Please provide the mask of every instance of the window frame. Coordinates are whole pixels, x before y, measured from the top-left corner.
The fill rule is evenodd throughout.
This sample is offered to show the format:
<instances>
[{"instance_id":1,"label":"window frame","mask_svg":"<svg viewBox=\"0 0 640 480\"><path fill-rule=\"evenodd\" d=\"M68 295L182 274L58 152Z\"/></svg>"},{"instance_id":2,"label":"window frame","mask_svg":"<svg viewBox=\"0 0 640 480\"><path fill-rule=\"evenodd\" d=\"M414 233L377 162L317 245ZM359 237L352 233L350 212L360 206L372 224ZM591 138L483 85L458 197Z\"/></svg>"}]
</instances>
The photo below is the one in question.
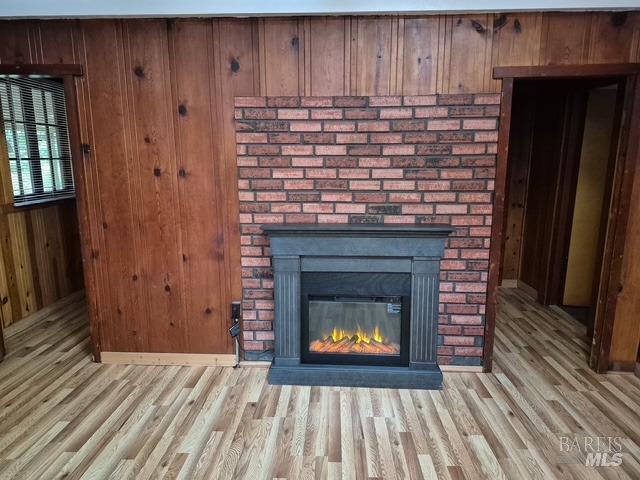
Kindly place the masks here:
<instances>
[{"instance_id":1,"label":"window frame","mask_svg":"<svg viewBox=\"0 0 640 480\"><path fill-rule=\"evenodd\" d=\"M26 74L8 75L3 73L0 82L6 85L9 114L9 119L2 118L4 135L7 143L8 171L10 177L11 195L14 207L20 208L57 202L75 198L76 188L73 170L73 157L70 134L70 121L66 96L65 78L37 75L43 79L59 81L63 96L61 105L55 98L61 94L43 84L37 87L41 95L43 122L39 122L36 116L34 103L33 88L18 82L17 78L31 76ZM64 118L60 121L54 117L54 122L49 121L46 95L47 91L52 97L52 107L54 111L59 108L64 110ZM28 155L26 159L20 157L17 134L19 125L23 125ZM28 161L32 193L25 193L24 180L21 170L23 161ZM47 156L40 156L39 135L39 127L44 128L47 144ZM48 163L50 169L51 191L46 192L42 168L42 163ZM59 155L54 159L52 149L52 128L60 140L66 137L67 141L57 141ZM69 182L61 189L56 189L56 162L60 172L60 180ZM9 140L6 129L7 124L11 126L11 136L13 140L14 157L10 156ZM17 173L18 184L17 189L20 193L16 194L16 186L13 180L13 164ZM15 88L19 89L19 104L14 100ZM23 110L18 116L15 110L17 105ZM64 175L67 168L71 175Z\"/></svg>"},{"instance_id":2,"label":"window frame","mask_svg":"<svg viewBox=\"0 0 640 480\"><path fill-rule=\"evenodd\" d=\"M7 106L9 110L9 118L5 119L2 114L3 131L7 145L8 171L10 178L11 195L13 206L19 208L56 202L76 198L68 114L64 78L39 76L33 80L41 79L59 82L59 90L43 83L39 85L26 85L18 80L31 75L11 75L1 74L0 83L6 85ZM18 134L21 129L24 133L26 146L28 153L26 158L21 158ZM27 193L24 183L25 177L21 172L24 162L28 162L31 192ZM46 156L41 155L40 142L42 129L46 140ZM38 109L42 115L41 121L38 120L35 105L37 101L34 92L38 92L41 104ZM11 138L14 155L11 157L10 139L7 133L7 125L11 130ZM43 174L43 164L49 164L49 177ZM59 139L54 142L59 155L53 155L54 136ZM47 191L45 183L46 178L51 190ZM14 182L14 170L17 178L17 186ZM16 111L16 106L21 109L20 115ZM58 182L63 183L62 188L58 188ZM59 109L64 113L58 118ZM53 120L48 116L53 112ZM15 95L20 95L17 101ZM51 98L49 103L47 95Z\"/></svg>"}]
</instances>

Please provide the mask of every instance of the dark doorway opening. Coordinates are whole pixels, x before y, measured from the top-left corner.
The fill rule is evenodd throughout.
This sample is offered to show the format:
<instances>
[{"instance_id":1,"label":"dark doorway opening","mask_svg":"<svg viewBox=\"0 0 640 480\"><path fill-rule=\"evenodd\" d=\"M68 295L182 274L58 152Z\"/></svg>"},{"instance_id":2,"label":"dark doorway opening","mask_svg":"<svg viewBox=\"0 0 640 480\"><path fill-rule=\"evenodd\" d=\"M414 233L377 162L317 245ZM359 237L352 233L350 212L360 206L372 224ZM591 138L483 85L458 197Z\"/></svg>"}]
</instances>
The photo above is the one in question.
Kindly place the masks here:
<instances>
[{"instance_id":1,"label":"dark doorway opening","mask_svg":"<svg viewBox=\"0 0 640 480\"><path fill-rule=\"evenodd\" d=\"M640 64L604 64L528 67L495 67L493 76L502 80L502 94L497 167L488 288L485 363L485 371L490 371L495 327L497 290L502 280L505 241L513 227L507 214L511 203L518 205L517 196L509 195L508 179L511 150L519 148L512 138L521 136L517 131L517 110L513 109L519 86L529 81L542 82L573 82L577 85L606 89L616 84L616 114L609 167L598 240L601 253L595 269L591 311L592 337L589 366L599 372L605 372L609 369L613 330L618 298L622 290L625 244L627 240L630 207L640 147L633 132L640 128L640 98L637 94L637 75L640 70ZM542 215L545 225L540 230L553 233L542 237L536 245L535 259L522 257L520 261L545 263L534 267L539 271L537 286L528 292L537 297L540 288L542 302L549 304L552 298L564 299L567 265L567 248L572 248L570 243L574 203L572 188L577 180L560 169L570 165L571 153L581 143L580 135L584 135L584 124L579 128L577 134L568 134L574 125L579 124L580 108L569 108L566 102L562 116L549 117L549 122L556 123L562 118L562 133L558 134L562 163L555 165L557 171L552 189L545 185L541 197L546 200L550 193L553 200L551 210ZM579 98L571 95L563 100ZM513 278L504 282L513 284ZM567 171L576 175L575 170Z\"/></svg>"},{"instance_id":2,"label":"dark doorway opening","mask_svg":"<svg viewBox=\"0 0 640 480\"><path fill-rule=\"evenodd\" d=\"M588 326L588 335L592 335L600 280L601 260L604 253L607 217L609 212L624 92L623 79L608 78L604 79L537 80L522 80L514 82L510 147L508 163L506 198L506 232L503 249L502 280L508 284L515 284L532 294L544 305L555 305Z\"/></svg>"}]
</instances>

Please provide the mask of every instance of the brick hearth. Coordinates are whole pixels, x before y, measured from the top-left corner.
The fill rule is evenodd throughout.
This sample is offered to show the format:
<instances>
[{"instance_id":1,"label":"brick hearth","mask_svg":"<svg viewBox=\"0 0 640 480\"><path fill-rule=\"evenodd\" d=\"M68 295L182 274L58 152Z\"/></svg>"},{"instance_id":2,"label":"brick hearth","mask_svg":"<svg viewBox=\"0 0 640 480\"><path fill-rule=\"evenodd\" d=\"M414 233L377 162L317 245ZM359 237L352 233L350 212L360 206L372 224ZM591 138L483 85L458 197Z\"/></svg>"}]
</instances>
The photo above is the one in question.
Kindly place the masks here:
<instances>
[{"instance_id":1,"label":"brick hearth","mask_svg":"<svg viewBox=\"0 0 640 480\"><path fill-rule=\"evenodd\" d=\"M265 223L377 223L446 224L456 228L448 242L441 268L438 363L443 364L480 365L482 356L492 205L493 180L495 171L499 95L490 94L394 97L236 97L236 132L239 182L243 289L243 345L247 352L263 351L273 345L273 284L268 240L259 227Z\"/></svg>"}]
</instances>

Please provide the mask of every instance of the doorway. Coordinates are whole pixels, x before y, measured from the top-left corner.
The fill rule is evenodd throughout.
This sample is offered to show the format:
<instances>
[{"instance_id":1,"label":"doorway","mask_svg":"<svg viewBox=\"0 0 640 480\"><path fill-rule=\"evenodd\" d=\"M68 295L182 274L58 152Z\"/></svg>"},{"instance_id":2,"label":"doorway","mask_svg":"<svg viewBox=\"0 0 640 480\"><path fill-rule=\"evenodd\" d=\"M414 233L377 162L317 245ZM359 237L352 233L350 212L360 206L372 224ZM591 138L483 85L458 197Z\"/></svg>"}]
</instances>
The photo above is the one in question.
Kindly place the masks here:
<instances>
[{"instance_id":1,"label":"doorway","mask_svg":"<svg viewBox=\"0 0 640 480\"><path fill-rule=\"evenodd\" d=\"M72 165L72 149L65 81L60 77L42 75L32 76L0 72L0 112L2 119L0 126L0 228L1 234L0 281L0 360L7 354L11 354L11 345L18 349L29 345L29 334L35 338L46 328L53 327L52 318L59 318L60 322L75 326L82 320L87 323L86 315L68 315L71 305L86 309L82 293L84 285L79 224L75 195L75 184ZM5 346L4 337L14 339Z\"/></svg>"},{"instance_id":2,"label":"doorway","mask_svg":"<svg viewBox=\"0 0 640 480\"><path fill-rule=\"evenodd\" d=\"M638 64L531 67L496 67L494 77L502 79L502 99L493 221L486 334L485 371L490 371L494 329L496 292L501 283L522 288L544 305L557 305L570 315L587 325L592 347L589 362L590 366L601 373L608 370L612 328L621 281L621 269L638 146L636 137L628 135L640 124L640 102L635 93L636 78L639 68Z\"/></svg>"},{"instance_id":3,"label":"doorway","mask_svg":"<svg viewBox=\"0 0 640 480\"><path fill-rule=\"evenodd\" d=\"M602 239L605 232L617 147L616 131L620 124L623 85L620 79L562 79L558 80L523 80L514 82L510 147L508 160L506 202L507 231L503 244L502 283L516 285L529 293L544 306L555 305L588 327L588 333L592 335L597 301L594 291L599 287L599 271L604 245Z\"/></svg>"}]
</instances>

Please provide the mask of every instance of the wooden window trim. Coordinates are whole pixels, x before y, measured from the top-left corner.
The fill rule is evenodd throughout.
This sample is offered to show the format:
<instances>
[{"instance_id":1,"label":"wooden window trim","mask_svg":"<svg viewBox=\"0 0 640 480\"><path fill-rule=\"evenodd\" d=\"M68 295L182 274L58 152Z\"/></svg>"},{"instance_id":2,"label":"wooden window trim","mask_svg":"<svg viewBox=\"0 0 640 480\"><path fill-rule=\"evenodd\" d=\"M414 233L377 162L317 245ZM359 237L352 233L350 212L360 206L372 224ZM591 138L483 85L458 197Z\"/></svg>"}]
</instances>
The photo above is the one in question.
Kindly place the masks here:
<instances>
[{"instance_id":1,"label":"wooden window trim","mask_svg":"<svg viewBox=\"0 0 640 480\"><path fill-rule=\"evenodd\" d=\"M30 164L33 192L29 193L24 192L20 170L20 165L23 159L18 156L13 159L9 158L9 163L15 162L18 173L19 194L15 193L16 186L12 185L13 206L17 209L29 209L56 203L61 201L75 198L75 186L71 177L71 183L61 189L57 189L54 174L54 161L60 162L64 168L71 167L72 163L70 147L64 143L60 144L59 156L54 158L51 146L51 128L56 129L60 137L68 137L68 119L66 102L57 102L58 106L64 103L65 115L65 122L51 123L47 116L47 107L43 97L44 119L43 123L38 122L34 115L35 109L34 102L29 90L36 87L14 82L10 76L1 80L6 80L8 99L11 115L11 119L8 123L12 126L14 140L16 136L17 125L22 124L25 128L29 153L27 160ZM38 145L37 126L43 126L47 135L48 151L48 157L41 157ZM44 191L44 178L41 168L41 163L48 160L51 167L51 171L53 190L49 192ZM22 110L23 119L19 120L15 117L12 85L17 87L20 92L19 99ZM41 92L52 92L51 87L44 85L37 87ZM55 93L51 93L54 104L56 103ZM63 82L59 86L64 92L64 86ZM60 76L54 79L60 82ZM21 78L29 75L20 74ZM19 149L16 144L15 149ZM38 80L37 76L34 80Z\"/></svg>"},{"instance_id":2,"label":"wooden window trim","mask_svg":"<svg viewBox=\"0 0 640 480\"><path fill-rule=\"evenodd\" d=\"M4 64L0 64L0 74L5 75L40 75L46 77L84 76L83 66L79 64Z\"/></svg>"}]
</instances>

